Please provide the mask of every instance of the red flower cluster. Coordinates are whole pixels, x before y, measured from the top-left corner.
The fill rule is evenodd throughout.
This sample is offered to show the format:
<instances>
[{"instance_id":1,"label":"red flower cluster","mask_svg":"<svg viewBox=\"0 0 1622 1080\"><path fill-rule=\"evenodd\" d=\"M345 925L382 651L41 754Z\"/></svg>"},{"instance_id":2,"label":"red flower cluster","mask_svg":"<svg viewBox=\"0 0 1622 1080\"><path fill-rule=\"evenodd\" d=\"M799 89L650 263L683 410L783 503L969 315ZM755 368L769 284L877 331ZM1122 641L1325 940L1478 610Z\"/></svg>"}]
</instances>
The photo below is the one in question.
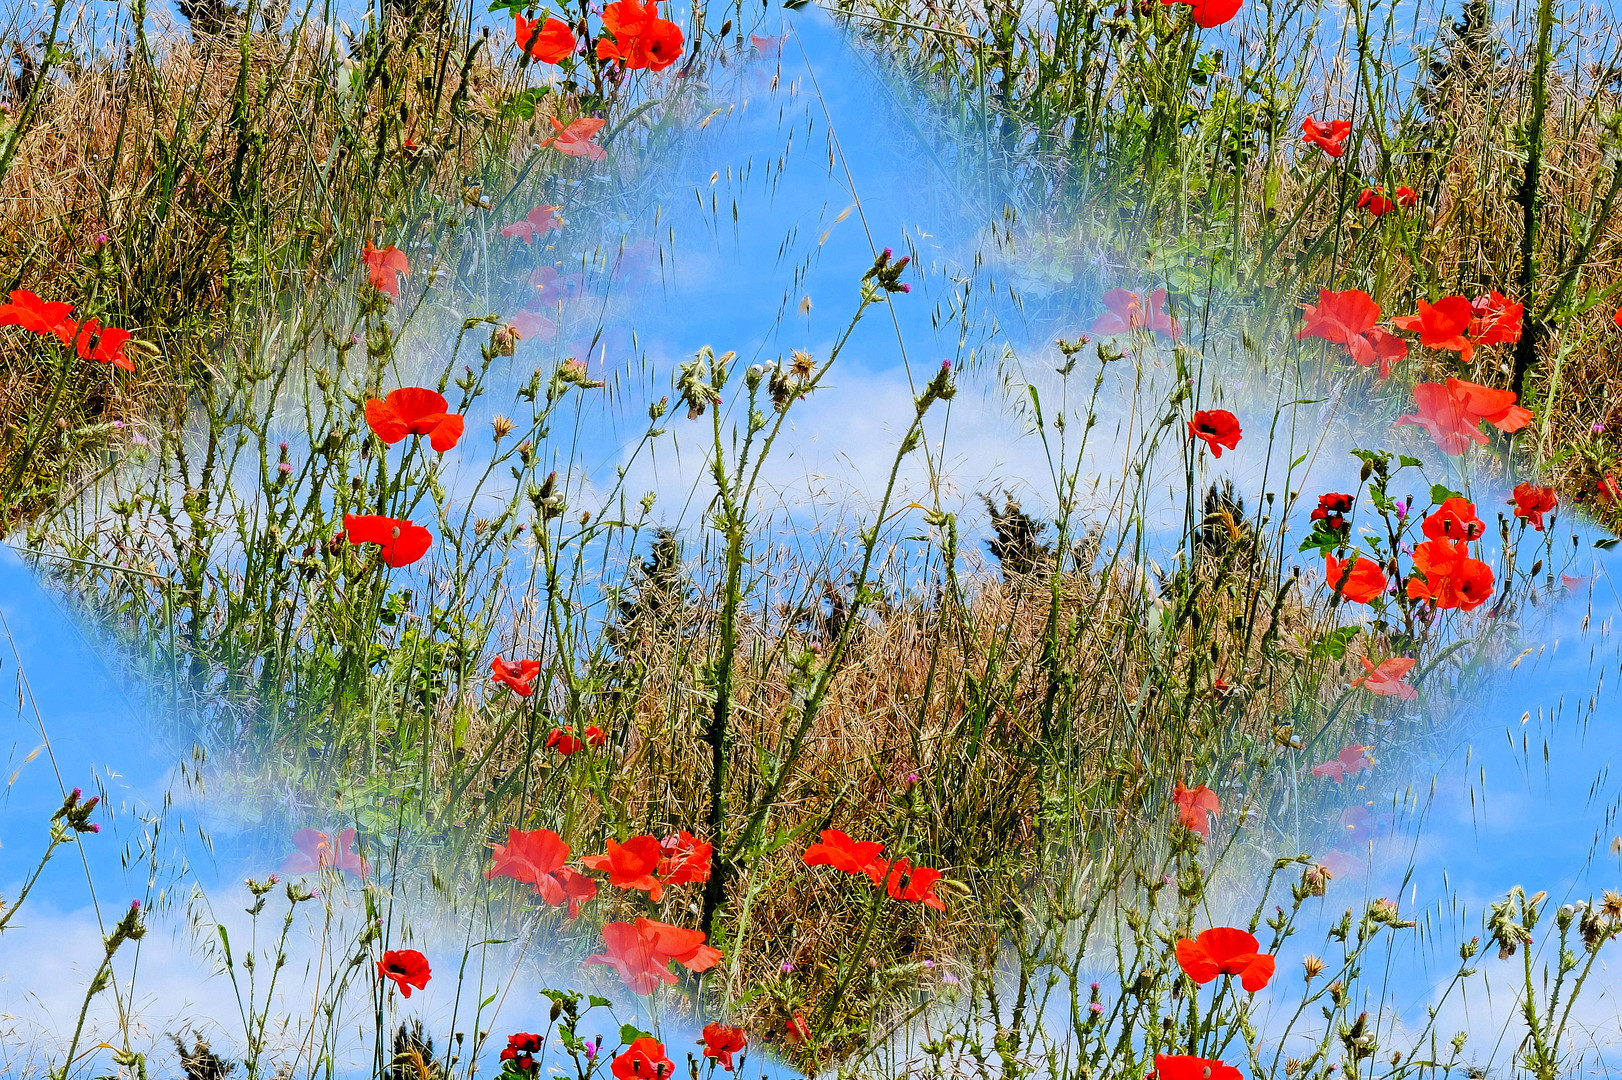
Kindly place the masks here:
<instances>
[{"instance_id":1,"label":"red flower cluster","mask_svg":"<svg viewBox=\"0 0 1622 1080\"><path fill-rule=\"evenodd\" d=\"M1373 217L1380 217L1398 207L1410 208L1417 203L1417 195L1411 187L1401 186L1396 189L1392 196L1388 197L1383 188L1363 189L1357 203L1358 209L1366 209Z\"/></svg>"},{"instance_id":2,"label":"red flower cluster","mask_svg":"<svg viewBox=\"0 0 1622 1080\"><path fill-rule=\"evenodd\" d=\"M528 831L509 829L507 844L492 844L493 867L486 873L486 878L505 877L531 885L546 904L555 907L568 904L567 918L575 918L584 902L597 896L597 886L594 880L565 865L571 850L557 833L544 829Z\"/></svg>"},{"instance_id":3,"label":"red flower cluster","mask_svg":"<svg viewBox=\"0 0 1622 1080\"><path fill-rule=\"evenodd\" d=\"M1388 377L1394 364L1408 355L1408 344L1396 335L1376 325L1381 315L1381 307L1366 293L1355 288L1338 292L1321 289L1318 305L1303 305L1305 324L1296 336L1298 340L1313 337L1344 345L1359 366L1378 364L1380 380Z\"/></svg>"},{"instance_id":4,"label":"red flower cluster","mask_svg":"<svg viewBox=\"0 0 1622 1080\"><path fill-rule=\"evenodd\" d=\"M842 831L830 829L822 831L820 842L809 846L802 858L807 866L826 865L850 875L865 875L876 885L883 885L891 898L917 903L944 911L944 903L934 892L935 885L944 877L938 870L924 866L916 866L906 857L889 862L880 856L884 845L876 842L854 840Z\"/></svg>"},{"instance_id":5,"label":"red flower cluster","mask_svg":"<svg viewBox=\"0 0 1622 1080\"><path fill-rule=\"evenodd\" d=\"M420 951L408 950L387 950L377 965L379 979L393 981L402 997L409 999L413 988L424 989L431 976L430 968L425 956Z\"/></svg>"},{"instance_id":6,"label":"red flower cluster","mask_svg":"<svg viewBox=\"0 0 1622 1080\"><path fill-rule=\"evenodd\" d=\"M1183 3L1189 6L1193 21L1202 28L1212 28L1225 24L1235 17L1243 5L1243 0L1160 0L1163 5Z\"/></svg>"},{"instance_id":7,"label":"red flower cluster","mask_svg":"<svg viewBox=\"0 0 1622 1080\"><path fill-rule=\"evenodd\" d=\"M545 744L547 748L556 750L565 757L570 756L588 746L601 747L606 741L606 734L599 726L591 725L586 728L582 737L577 737L572 733L559 728L552 729L548 736Z\"/></svg>"},{"instance_id":8,"label":"red flower cluster","mask_svg":"<svg viewBox=\"0 0 1622 1080\"><path fill-rule=\"evenodd\" d=\"M632 992L641 995L651 994L661 982L672 985L679 981L668 965L673 961L696 973L711 969L721 961L722 955L719 950L705 943L705 934L698 930L688 930L654 920L639 917L635 923L611 922L602 929L606 953L588 957L583 966L604 965L615 969Z\"/></svg>"},{"instance_id":9,"label":"red flower cluster","mask_svg":"<svg viewBox=\"0 0 1622 1080\"><path fill-rule=\"evenodd\" d=\"M502 236L510 238L518 238L527 243L532 243L551 232L563 228L563 221L555 212L561 208L552 204L533 207L523 219L503 227L500 231Z\"/></svg>"},{"instance_id":10,"label":"red flower cluster","mask_svg":"<svg viewBox=\"0 0 1622 1080\"><path fill-rule=\"evenodd\" d=\"M612 1074L619 1080L666 1080L673 1075L675 1065L667 1056L663 1044L650 1036L644 1036L637 1039L611 1063Z\"/></svg>"},{"instance_id":11,"label":"red flower cluster","mask_svg":"<svg viewBox=\"0 0 1622 1080\"><path fill-rule=\"evenodd\" d=\"M1175 341L1180 337L1181 327L1177 320L1165 311L1166 289L1157 289L1152 292L1146 305L1139 294L1117 288L1106 292L1102 299L1108 313L1097 318L1090 327L1090 333L1102 336L1116 335L1138 331L1151 331Z\"/></svg>"},{"instance_id":12,"label":"red flower cluster","mask_svg":"<svg viewBox=\"0 0 1622 1080\"><path fill-rule=\"evenodd\" d=\"M1372 559L1353 553L1347 560L1341 560L1330 554L1325 554L1325 570L1327 582L1336 594L1350 601L1365 604L1371 603L1386 591L1387 579L1379 563Z\"/></svg>"},{"instance_id":13,"label":"red flower cluster","mask_svg":"<svg viewBox=\"0 0 1622 1080\"><path fill-rule=\"evenodd\" d=\"M1495 580L1491 566L1468 555L1467 545L1443 539L1432 539L1418 545L1414 550L1413 561L1416 572L1408 581L1407 592L1410 599L1430 601L1437 609L1456 609L1470 611L1484 604L1491 596Z\"/></svg>"},{"instance_id":14,"label":"red flower cluster","mask_svg":"<svg viewBox=\"0 0 1622 1080\"><path fill-rule=\"evenodd\" d=\"M1234 414L1226 410L1198 410L1187 426L1189 437L1205 441L1212 456L1219 459L1222 455L1223 448L1235 449L1242 436L1242 430Z\"/></svg>"},{"instance_id":15,"label":"red flower cluster","mask_svg":"<svg viewBox=\"0 0 1622 1080\"><path fill-rule=\"evenodd\" d=\"M1347 493L1325 493L1318 498L1318 506L1311 512L1310 519L1314 522L1322 522L1325 529L1335 532L1342 532L1348 527L1344 515L1353 511L1354 495Z\"/></svg>"},{"instance_id":16,"label":"red flower cluster","mask_svg":"<svg viewBox=\"0 0 1622 1080\"><path fill-rule=\"evenodd\" d=\"M409 274L409 262L406 255L392 244L383 249L376 249L369 242L364 246L363 260L367 268L369 282L380 292L394 299L399 295L399 275Z\"/></svg>"},{"instance_id":17,"label":"red flower cluster","mask_svg":"<svg viewBox=\"0 0 1622 1080\"><path fill-rule=\"evenodd\" d=\"M1221 808L1217 794L1203 784L1189 790L1179 783L1174 786L1174 800L1177 807L1180 821L1185 827L1203 838L1209 838L1211 816L1220 814Z\"/></svg>"},{"instance_id":18,"label":"red flower cluster","mask_svg":"<svg viewBox=\"0 0 1622 1080\"><path fill-rule=\"evenodd\" d=\"M538 660L528 659L509 663L498 655L492 661L492 681L505 686L521 697L530 697L534 692L534 682L540 672L541 666Z\"/></svg>"},{"instance_id":19,"label":"red flower cluster","mask_svg":"<svg viewBox=\"0 0 1622 1080\"><path fill-rule=\"evenodd\" d=\"M582 862L587 868L608 874L610 884L618 888L647 891L652 902L660 902L666 887L689 883L702 883L708 880L711 870L712 844L700 841L685 830L662 841L650 835L633 836L622 845L612 839L607 840L605 855L583 857Z\"/></svg>"},{"instance_id":20,"label":"red flower cluster","mask_svg":"<svg viewBox=\"0 0 1622 1080\"><path fill-rule=\"evenodd\" d=\"M1244 1080L1238 1069L1217 1059L1207 1059L1194 1056L1157 1054L1155 1060L1154 1076L1161 1080Z\"/></svg>"},{"instance_id":21,"label":"red flower cluster","mask_svg":"<svg viewBox=\"0 0 1622 1080\"><path fill-rule=\"evenodd\" d=\"M297 852L282 863L280 872L290 877L329 870L348 871L364 879L369 873L369 863L354 848L357 832L353 827L341 830L335 843L329 834L312 828L306 828L296 831L292 839Z\"/></svg>"},{"instance_id":22,"label":"red flower cluster","mask_svg":"<svg viewBox=\"0 0 1622 1080\"><path fill-rule=\"evenodd\" d=\"M1509 504L1515 507L1514 515L1529 524L1537 531L1543 531L1545 527L1543 515L1554 511L1559 503L1555 489L1538 485L1528 482L1521 482L1514 487Z\"/></svg>"},{"instance_id":23,"label":"red flower cluster","mask_svg":"<svg viewBox=\"0 0 1622 1080\"><path fill-rule=\"evenodd\" d=\"M1523 306L1494 291L1473 301L1458 295L1444 297L1432 305L1420 299L1416 315L1395 317L1392 322L1399 328L1420 334L1421 346L1458 352L1462 363L1469 363L1477 346L1517 342L1522 332Z\"/></svg>"},{"instance_id":24,"label":"red flower cluster","mask_svg":"<svg viewBox=\"0 0 1622 1080\"><path fill-rule=\"evenodd\" d=\"M1516 404L1516 396L1512 391L1499 390L1451 377L1446 384L1422 382L1414 390L1417 413L1397 418L1396 425L1409 424L1426 428L1441 451L1451 455L1463 454L1471 442L1484 445L1489 439L1478 427L1483 420L1509 434L1527 426L1534 417L1530 411Z\"/></svg>"},{"instance_id":25,"label":"red flower cluster","mask_svg":"<svg viewBox=\"0 0 1622 1080\"><path fill-rule=\"evenodd\" d=\"M403 387L392 391L382 400L368 399L365 404L365 418L369 428L385 444L392 445L412 435L428 436L433 450L443 453L455 447L464 431L464 417L460 414L449 413L447 400L436 391L421 387Z\"/></svg>"},{"instance_id":26,"label":"red flower cluster","mask_svg":"<svg viewBox=\"0 0 1622 1080\"><path fill-rule=\"evenodd\" d=\"M398 568L414 563L424 556L432 544L432 536L426 529L405 519L396 519L378 515L346 514L344 520L345 536L350 544L359 545L371 543L379 545L384 562L391 567Z\"/></svg>"},{"instance_id":27,"label":"red flower cluster","mask_svg":"<svg viewBox=\"0 0 1622 1080\"><path fill-rule=\"evenodd\" d=\"M1195 939L1180 939L1175 946L1176 960L1183 971L1195 984L1204 985L1223 975L1238 975L1246 992L1254 993L1266 987L1275 971L1275 956L1259 953L1259 941L1251 934L1236 927L1214 927L1201 932Z\"/></svg>"},{"instance_id":28,"label":"red flower cluster","mask_svg":"<svg viewBox=\"0 0 1622 1080\"><path fill-rule=\"evenodd\" d=\"M557 134L540 141L537 145L541 147L550 147L567 156L584 157L592 161L602 161L607 157L607 151L592 140L607 123L603 118L585 117L574 120L566 126L555 116L548 119Z\"/></svg>"},{"instance_id":29,"label":"red flower cluster","mask_svg":"<svg viewBox=\"0 0 1622 1080\"><path fill-rule=\"evenodd\" d=\"M515 42L520 50L536 62L556 65L570 55L576 47L577 41L568 24L550 15L543 20L528 20L521 14L515 13Z\"/></svg>"},{"instance_id":30,"label":"red flower cluster","mask_svg":"<svg viewBox=\"0 0 1622 1080\"><path fill-rule=\"evenodd\" d=\"M98 319L92 318L80 322L71 318L72 305L64 302L47 302L28 290L13 290L8 303L0 304L0 327L15 326L37 335L57 337L62 344L74 348L80 358L106 363L134 372L134 364L125 354L124 349L131 336L128 331L113 327L103 327Z\"/></svg>"},{"instance_id":31,"label":"red flower cluster","mask_svg":"<svg viewBox=\"0 0 1622 1080\"><path fill-rule=\"evenodd\" d=\"M1340 158L1345 152L1345 140L1350 135L1352 128L1350 121L1336 120L1320 123L1308 115L1303 122L1303 141L1310 146L1317 146L1331 157Z\"/></svg>"},{"instance_id":32,"label":"red flower cluster","mask_svg":"<svg viewBox=\"0 0 1622 1080\"><path fill-rule=\"evenodd\" d=\"M1314 777L1331 779L1338 783L1342 783L1350 776L1372 769L1374 762L1367 754L1369 747L1357 744L1349 744L1341 749L1335 758L1314 767L1310 771ZM1369 666L1371 672L1375 670L1365 659L1365 665ZM1408 665L1412 667L1413 661L1407 660ZM1364 681L1360 679L1355 685Z\"/></svg>"},{"instance_id":33,"label":"red flower cluster","mask_svg":"<svg viewBox=\"0 0 1622 1080\"><path fill-rule=\"evenodd\" d=\"M658 16L658 0L647 0L645 6L634 0L615 0L604 8L602 18L605 34L597 40L597 54L600 59L617 61L624 69L660 71L679 60L684 44L684 34L676 24Z\"/></svg>"},{"instance_id":34,"label":"red flower cluster","mask_svg":"<svg viewBox=\"0 0 1622 1080\"><path fill-rule=\"evenodd\" d=\"M512 1062L510 1066L504 1064L503 1071L514 1071L524 1074L535 1073L539 1068L534 1056L542 1050L542 1036L532 1033L516 1033L509 1036L507 1047L500 1053L500 1060L504 1063Z\"/></svg>"},{"instance_id":35,"label":"red flower cluster","mask_svg":"<svg viewBox=\"0 0 1622 1080\"><path fill-rule=\"evenodd\" d=\"M703 1055L715 1061L726 1071L730 1072L734 1069L733 1054L743 1051L747 1045L747 1035L744 1029L711 1022L704 1027L700 1043L704 1048Z\"/></svg>"}]
</instances>

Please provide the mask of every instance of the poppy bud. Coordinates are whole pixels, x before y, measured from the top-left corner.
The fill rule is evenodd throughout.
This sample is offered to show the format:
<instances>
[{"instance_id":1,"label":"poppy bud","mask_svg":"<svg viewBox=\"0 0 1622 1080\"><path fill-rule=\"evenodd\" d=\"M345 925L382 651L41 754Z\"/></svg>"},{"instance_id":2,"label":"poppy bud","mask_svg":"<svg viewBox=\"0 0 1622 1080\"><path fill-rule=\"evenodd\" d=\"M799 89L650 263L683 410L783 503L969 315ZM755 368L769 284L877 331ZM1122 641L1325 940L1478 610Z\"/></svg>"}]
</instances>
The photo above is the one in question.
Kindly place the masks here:
<instances>
[{"instance_id":1,"label":"poppy bud","mask_svg":"<svg viewBox=\"0 0 1622 1080\"><path fill-rule=\"evenodd\" d=\"M1364 460L1360 473L1360 481L1367 482L1372 474L1373 468L1372 462L1368 460Z\"/></svg>"},{"instance_id":2,"label":"poppy bud","mask_svg":"<svg viewBox=\"0 0 1622 1080\"><path fill-rule=\"evenodd\" d=\"M556 1022L562 1014L562 1005L561 1001L557 999L553 999L550 1011L550 1022Z\"/></svg>"}]
</instances>

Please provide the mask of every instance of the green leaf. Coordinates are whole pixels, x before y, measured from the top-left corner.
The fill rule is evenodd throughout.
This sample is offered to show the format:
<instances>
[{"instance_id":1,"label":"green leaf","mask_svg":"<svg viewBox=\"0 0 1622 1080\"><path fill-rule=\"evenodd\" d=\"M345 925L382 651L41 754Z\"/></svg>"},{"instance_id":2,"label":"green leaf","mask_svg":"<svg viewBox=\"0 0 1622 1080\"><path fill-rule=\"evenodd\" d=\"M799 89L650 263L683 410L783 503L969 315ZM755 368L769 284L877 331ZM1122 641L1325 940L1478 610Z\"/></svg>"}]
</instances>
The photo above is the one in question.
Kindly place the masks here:
<instances>
[{"instance_id":1,"label":"green leaf","mask_svg":"<svg viewBox=\"0 0 1622 1080\"><path fill-rule=\"evenodd\" d=\"M597 995L589 995L588 1002L591 1007L611 1007L611 1002L607 999Z\"/></svg>"},{"instance_id":2,"label":"green leaf","mask_svg":"<svg viewBox=\"0 0 1622 1080\"><path fill-rule=\"evenodd\" d=\"M1422 463L1419 459L1406 455L1399 455L1399 464L1403 467L1422 467Z\"/></svg>"},{"instance_id":3,"label":"green leaf","mask_svg":"<svg viewBox=\"0 0 1622 1080\"><path fill-rule=\"evenodd\" d=\"M627 1045L633 1044L637 1038L647 1038L652 1037L650 1033L643 1031L631 1024L623 1024L620 1030L620 1037L622 1044Z\"/></svg>"},{"instance_id":4,"label":"green leaf","mask_svg":"<svg viewBox=\"0 0 1622 1080\"><path fill-rule=\"evenodd\" d=\"M1323 659L1328 658L1343 659L1350 641L1360 632L1360 627L1354 625L1336 629L1329 632L1312 644L1311 653L1314 659Z\"/></svg>"},{"instance_id":5,"label":"green leaf","mask_svg":"<svg viewBox=\"0 0 1622 1080\"><path fill-rule=\"evenodd\" d=\"M1452 490L1441 484L1433 484L1430 494L1433 504L1440 505L1450 498L1458 498L1462 497L1461 493Z\"/></svg>"},{"instance_id":6,"label":"green leaf","mask_svg":"<svg viewBox=\"0 0 1622 1080\"><path fill-rule=\"evenodd\" d=\"M1601 550L1608 550L1616 546L1621 540L1616 537L1607 537L1594 542L1594 547Z\"/></svg>"}]
</instances>

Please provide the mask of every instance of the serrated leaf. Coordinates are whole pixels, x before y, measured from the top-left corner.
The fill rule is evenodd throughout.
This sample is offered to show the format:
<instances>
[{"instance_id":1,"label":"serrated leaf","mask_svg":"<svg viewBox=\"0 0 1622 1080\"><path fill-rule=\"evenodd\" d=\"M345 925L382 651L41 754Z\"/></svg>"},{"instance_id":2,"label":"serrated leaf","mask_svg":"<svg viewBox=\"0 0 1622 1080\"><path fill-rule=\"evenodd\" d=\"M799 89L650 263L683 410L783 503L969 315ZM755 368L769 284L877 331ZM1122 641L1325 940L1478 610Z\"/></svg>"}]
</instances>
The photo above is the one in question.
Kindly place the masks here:
<instances>
[{"instance_id":1,"label":"serrated leaf","mask_svg":"<svg viewBox=\"0 0 1622 1080\"><path fill-rule=\"evenodd\" d=\"M1422 467L1422 463L1419 459L1406 455L1399 455L1399 464L1404 467Z\"/></svg>"},{"instance_id":2,"label":"serrated leaf","mask_svg":"<svg viewBox=\"0 0 1622 1080\"><path fill-rule=\"evenodd\" d=\"M631 1024L623 1024L620 1030L620 1037L622 1044L629 1045L633 1043L639 1038L651 1038L650 1033L641 1030Z\"/></svg>"},{"instance_id":3,"label":"serrated leaf","mask_svg":"<svg viewBox=\"0 0 1622 1080\"><path fill-rule=\"evenodd\" d=\"M611 1007L611 1002L607 999L597 995L589 995L588 1000L589 1005L593 1007Z\"/></svg>"},{"instance_id":4,"label":"serrated leaf","mask_svg":"<svg viewBox=\"0 0 1622 1080\"><path fill-rule=\"evenodd\" d=\"M1440 505L1450 498L1455 498L1462 497L1461 493L1455 491L1441 484L1434 484L1431 489L1430 494L1433 504Z\"/></svg>"}]
</instances>

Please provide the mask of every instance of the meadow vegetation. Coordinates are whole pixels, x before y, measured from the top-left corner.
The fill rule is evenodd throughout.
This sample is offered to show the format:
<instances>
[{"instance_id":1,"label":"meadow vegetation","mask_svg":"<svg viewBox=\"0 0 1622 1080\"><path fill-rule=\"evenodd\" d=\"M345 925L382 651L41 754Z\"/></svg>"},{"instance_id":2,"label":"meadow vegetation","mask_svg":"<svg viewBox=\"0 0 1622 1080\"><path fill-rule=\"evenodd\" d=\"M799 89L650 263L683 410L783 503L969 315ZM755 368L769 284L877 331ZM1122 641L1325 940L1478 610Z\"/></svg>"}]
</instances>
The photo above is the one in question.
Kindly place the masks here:
<instances>
[{"instance_id":1,"label":"meadow vegetation","mask_svg":"<svg viewBox=\"0 0 1622 1080\"><path fill-rule=\"evenodd\" d=\"M191 27L152 39L141 7L115 26L117 49L47 24L19 27L0 148L0 251L12 304L0 309L0 520L115 646L178 742L204 748L212 792L262 819L280 851L248 885L253 919L285 920L261 951L216 953L241 1002L242 1031L176 1045L187 1077L341 1071L340 998L366 1002L369 1076L671 1076L681 1051L657 1023L710 1022L691 1068L730 1072L741 1048L847 1074L1195 1078L1431 1075L1469 1066L1466 1037L1386 1014L1372 957L1413 925L1393 900L1373 899L1330 924L1321 960L1294 947L1306 911L1368 858L1404 773L1561 586L1550 513L1575 501L1606 510L1615 179L1612 60L1544 0L1522 50L1474 3L1429 51L1397 13L1255 4L1225 30L1209 4L842 7L859 42L887 59L900 106L1001 233L1033 308L1076 291L1103 299L1055 345L1061 394L1006 374L1051 467L1042 512L985 492L989 531L965 523L943 491L903 492L902 469L937 444L940 414L968 376L947 364L919 379L876 498L816 546L784 544L796 510L773 504L761 473L805 399L827 392L857 325L907 301L918 267L885 247L843 298L850 318L828 349L748 364L717 342L654 380L584 364L607 333L591 293L653 275L649 195L680 131L701 122L708 66L778 45L744 41L745 19L618 4L540 15L420 3L379 8L354 32L329 12L187 7ZM434 1039L404 1021L408 988L465 975L468 959L409 950L406 897L427 893L474 937L522 934L569 973L543 1031L490 1032L475 1014ZM1557 909L1517 891L1485 914L1488 943L1523 964L1514 1066L1542 1078L1568 1071L1571 1000L1622 921L1622 899ZM577 455L584 430L609 396L639 418L628 463L681 430L704 446L703 521L683 534L628 477L588 477ZM1291 435L1297 405L1351 378L1381 415L1428 433L1422 457L1364 448L1355 492L1302 492L1299 468L1322 438ZM279 1042L254 970L281 971L296 916L337 896L366 915L331 954L355 958L312 991L311 1026ZM51 1065L62 1077L155 1068L129 1020L87 1042L83 1015ZM1278 444L1257 491L1209 482L1209 464L1246 438ZM1446 457L1524 483L1497 517L1433 467ZM1307 976L1290 1027L1260 1021L1255 1003L1288 956ZM74 792L52 822L48 851L94 841L91 804ZM151 915L134 907L110 936L86 1008ZM592 1040L598 996L657 1003ZM1462 942L1457 986L1478 977L1480 941ZM1554 956L1525 948L1552 921Z\"/></svg>"}]
</instances>

